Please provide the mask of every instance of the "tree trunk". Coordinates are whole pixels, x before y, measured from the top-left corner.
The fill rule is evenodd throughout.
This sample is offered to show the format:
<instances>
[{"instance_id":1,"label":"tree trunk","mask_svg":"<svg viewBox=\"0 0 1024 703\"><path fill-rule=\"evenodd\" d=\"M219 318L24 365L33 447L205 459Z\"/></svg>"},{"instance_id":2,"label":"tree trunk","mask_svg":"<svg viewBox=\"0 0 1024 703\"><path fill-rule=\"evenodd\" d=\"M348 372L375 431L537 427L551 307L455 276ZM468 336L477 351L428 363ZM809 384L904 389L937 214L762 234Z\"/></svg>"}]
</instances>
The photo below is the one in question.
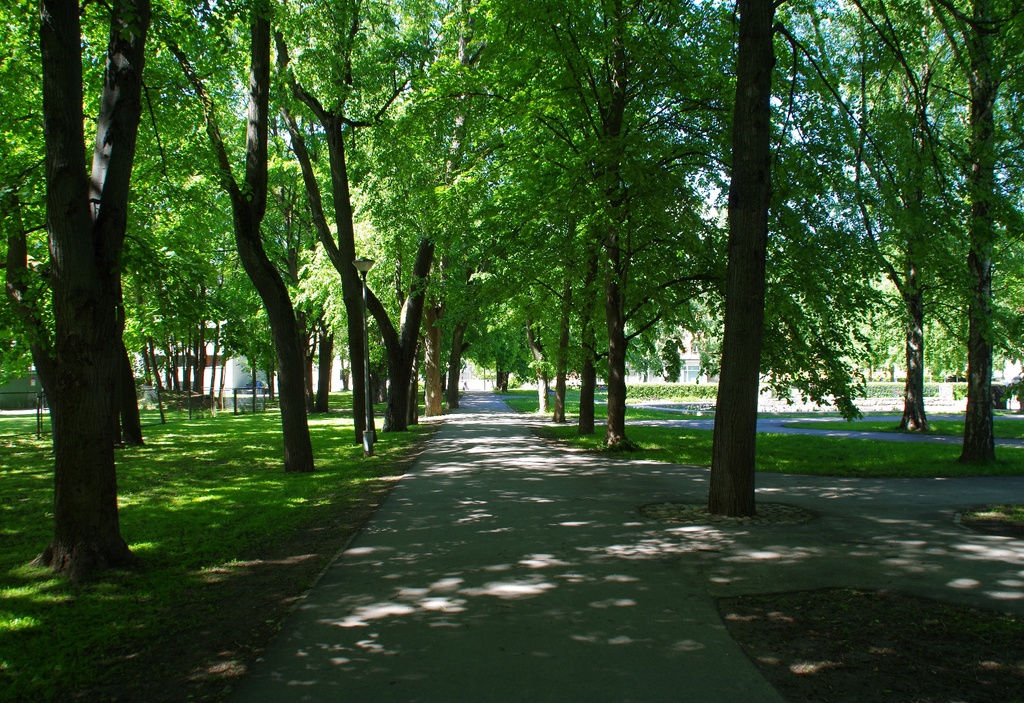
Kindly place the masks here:
<instances>
[{"instance_id":1,"label":"tree trunk","mask_svg":"<svg viewBox=\"0 0 1024 703\"><path fill-rule=\"evenodd\" d=\"M760 360L764 320L765 264L768 233L768 213L771 195L770 172L770 105L772 74L775 63L773 48L774 0L739 0L739 47L732 141L733 160L729 198L729 241L722 362L714 428L712 461L708 507L712 515L747 516L755 514L755 452Z\"/></svg>"},{"instance_id":2,"label":"tree trunk","mask_svg":"<svg viewBox=\"0 0 1024 703\"><path fill-rule=\"evenodd\" d=\"M220 339L221 323L218 321L215 326L215 334L213 344L212 358L210 363L211 371L209 396L212 400L216 395L217 366L218 366L220 347Z\"/></svg>"},{"instance_id":3,"label":"tree trunk","mask_svg":"<svg viewBox=\"0 0 1024 703\"><path fill-rule=\"evenodd\" d=\"M108 52L91 175L86 173L83 125L82 39L78 3L67 0L40 0L40 47L42 55L47 223L51 254L51 276L54 322L54 387L49 390L55 459L53 540L36 561L77 581L99 568L136 562L119 530L113 436L109 420L114 408L119 356L117 312L120 260L127 223L129 188L140 114L144 45L150 17L148 0L121 0L112 3Z\"/></svg>"},{"instance_id":4,"label":"tree trunk","mask_svg":"<svg viewBox=\"0 0 1024 703\"><path fill-rule=\"evenodd\" d=\"M556 379L553 421L557 423L566 423L565 409L566 393L566 378L568 362L570 323L569 317L571 306L571 286L567 279L563 292L562 311L559 323L559 339L556 360Z\"/></svg>"},{"instance_id":5,"label":"tree trunk","mask_svg":"<svg viewBox=\"0 0 1024 703\"><path fill-rule=\"evenodd\" d=\"M315 405L315 397L313 387L313 381L314 351L317 345L315 334L308 331L302 331L306 327L304 315L297 314L297 323L300 330L300 346L304 353L303 374L304 391L307 415L313 413Z\"/></svg>"},{"instance_id":6,"label":"tree trunk","mask_svg":"<svg viewBox=\"0 0 1024 703\"><path fill-rule=\"evenodd\" d=\"M267 186L270 67L270 17L272 10L267 1L256 2L251 11L251 61L246 142L245 181L241 187L234 178L229 158L217 124L213 105L198 75L177 47L172 47L188 79L203 103L208 135L214 149L223 186L231 198L235 239L240 261L267 310L277 360L280 403L284 443L284 466L286 472L311 472L315 468L305 409L303 370L304 353L300 346L299 329L287 288L280 273L269 259L263 247L260 228L266 210ZM268 386L274 387L268 374Z\"/></svg>"},{"instance_id":7,"label":"tree trunk","mask_svg":"<svg viewBox=\"0 0 1024 703\"><path fill-rule=\"evenodd\" d=\"M441 312L438 307L431 305L426 307L424 314L424 364L425 416L430 417L443 415L443 396L440 380L441 356L441 329L439 323Z\"/></svg>"},{"instance_id":8,"label":"tree trunk","mask_svg":"<svg viewBox=\"0 0 1024 703\"><path fill-rule=\"evenodd\" d=\"M905 386L905 397L904 410L899 429L913 431L927 431L929 427L926 417L924 399L924 306L923 297L918 288L916 277L916 267L908 261L906 280L906 293L904 297L906 312L906 353L907 375Z\"/></svg>"},{"instance_id":9,"label":"tree trunk","mask_svg":"<svg viewBox=\"0 0 1024 703\"><path fill-rule=\"evenodd\" d=\"M527 322L526 330L528 345L533 356L537 384L539 412L543 414L550 412L549 403L549 379L543 347L533 331L534 324L532 320Z\"/></svg>"},{"instance_id":10,"label":"tree trunk","mask_svg":"<svg viewBox=\"0 0 1024 703\"><path fill-rule=\"evenodd\" d=\"M582 436L595 434L595 401L597 345L593 306L585 304L581 311L581 335L583 356L581 373L580 406L578 425L578 434ZM599 256L596 251L591 255L584 283L583 290L584 300L588 300L597 280L599 265Z\"/></svg>"},{"instance_id":11,"label":"tree trunk","mask_svg":"<svg viewBox=\"0 0 1024 703\"><path fill-rule=\"evenodd\" d=\"M142 446L144 443L133 368L127 351L122 339L118 339L119 353L118 385L119 393L118 401L120 424L120 439L123 444L129 446Z\"/></svg>"},{"instance_id":12,"label":"tree trunk","mask_svg":"<svg viewBox=\"0 0 1024 703\"><path fill-rule=\"evenodd\" d=\"M607 417L605 443L607 447L613 448L629 446L625 430L626 382L626 361L627 341L625 335L625 301L616 271L620 267L618 263L618 248L616 244L612 258L612 269L609 273L606 285L606 312L608 339Z\"/></svg>"},{"instance_id":13,"label":"tree trunk","mask_svg":"<svg viewBox=\"0 0 1024 703\"><path fill-rule=\"evenodd\" d=\"M196 394L202 394L205 387L205 370L208 359L206 349L206 320L199 322L198 333L195 344L194 353L195 363L193 369L194 380L191 386L192 392ZM205 286L201 294L205 295Z\"/></svg>"},{"instance_id":14,"label":"tree trunk","mask_svg":"<svg viewBox=\"0 0 1024 703\"><path fill-rule=\"evenodd\" d=\"M419 417L418 398L419 370L419 343L417 339L417 347L414 353L414 363L409 384L409 400L407 416L407 422L409 426L418 424Z\"/></svg>"},{"instance_id":15,"label":"tree trunk","mask_svg":"<svg viewBox=\"0 0 1024 703\"><path fill-rule=\"evenodd\" d=\"M325 325L321 324L319 338L318 361L319 359L317 392L314 411L320 413L329 413L329 397L333 365L334 335L328 331Z\"/></svg>"},{"instance_id":16,"label":"tree trunk","mask_svg":"<svg viewBox=\"0 0 1024 703\"><path fill-rule=\"evenodd\" d=\"M992 205L996 193L995 174L996 154L993 110L996 98L996 87L993 74L993 36L990 28L994 14L991 0L973 0L974 28L966 30L971 59L970 74L970 129L969 152L972 168L968 188L971 205L968 264L970 280L968 351L968 395L964 437L960 463L977 464L995 461L993 417L993 397L991 383L993 366L992 319L992 275L995 227Z\"/></svg>"},{"instance_id":17,"label":"tree trunk","mask_svg":"<svg viewBox=\"0 0 1024 703\"><path fill-rule=\"evenodd\" d=\"M431 238L423 238L420 243L413 269L409 292L403 304L400 319L400 331L396 332L384 307L374 295L370 299L370 308L384 336L391 382L385 414L384 432L408 431L409 404L417 402L415 397L408 394L419 342L419 334L424 318L425 296L428 278L433 262L435 246Z\"/></svg>"},{"instance_id":18,"label":"tree trunk","mask_svg":"<svg viewBox=\"0 0 1024 703\"><path fill-rule=\"evenodd\" d=\"M605 443L608 448L628 448L625 426L626 386L626 355L628 343L625 334L626 273L629 255L623 248L621 237L623 228L627 220L627 197L626 186L621 174L622 137L628 99L627 86L628 72L625 45L625 18L622 2L616 2L614 15L615 31L611 60L609 64L610 100L602 120L603 137L608 155L608 162L605 167L605 188L608 213L608 223L605 228L603 242L606 255L610 265L605 282L605 307L608 337L607 418Z\"/></svg>"},{"instance_id":19,"label":"tree trunk","mask_svg":"<svg viewBox=\"0 0 1024 703\"><path fill-rule=\"evenodd\" d=\"M448 364L446 399L449 412L459 408L460 380L462 365L462 356L466 348L463 343L465 333L468 326L468 322L459 322L453 327L452 342Z\"/></svg>"}]
</instances>

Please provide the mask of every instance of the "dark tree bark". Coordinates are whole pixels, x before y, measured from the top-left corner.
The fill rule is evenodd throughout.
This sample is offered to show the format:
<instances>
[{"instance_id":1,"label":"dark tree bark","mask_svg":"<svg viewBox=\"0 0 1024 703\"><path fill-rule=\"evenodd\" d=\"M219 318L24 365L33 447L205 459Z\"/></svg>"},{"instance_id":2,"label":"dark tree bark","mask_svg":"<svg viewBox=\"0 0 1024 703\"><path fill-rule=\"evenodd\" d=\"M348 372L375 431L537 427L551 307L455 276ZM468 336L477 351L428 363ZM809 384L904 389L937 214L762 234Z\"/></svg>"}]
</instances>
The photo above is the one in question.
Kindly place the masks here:
<instances>
[{"instance_id":1,"label":"dark tree bark","mask_svg":"<svg viewBox=\"0 0 1024 703\"><path fill-rule=\"evenodd\" d=\"M117 379L117 395L113 418L115 434L124 446L142 446L144 442L133 368L128 352L123 341L123 333L125 325L125 310L123 300L123 290L118 273L117 295L118 303L116 310L118 362Z\"/></svg>"},{"instance_id":2,"label":"dark tree bark","mask_svg":"<svg viewBox=\"0 0 1024 703\"><path fill-rule=\"evenodd\" d=\"M408 395L409 399L407 414L408 425L410 426L418 424L419 418L418 395L419 373L419 340L417 340L417 347L414 351L414 361L411 375L409 385Z\"/></svg>"},{"instance_id":3,"label":"dark tree bark","mask_svg":"<svg viewBox=\"0 0 1024 703\"><path fill-rule=\"evenodd\" d=\"M424 316L424 358L423 367L425 408L424 413L425 417L439 416L444 414L442 403L443 396L440 378L441 364L441 333L440 322L442 310L433 304L425 307Z\"/></svg>"},{"instance_id":4,"label":"dark tree bark","mask_svg":"<svg viewBox=\"0 0 1024 703\"><path fill-rule=\"evenodd\" d=\"M910 431L928 431L928 426L924 401L924 301L917 282L916 267L909 263L906 274L906 292L903 296L906 310L906 354L907 376L905 386L905 394L904 410L899 429Z\"/></svg>"},{"instance_id":5,"label":"dark tree bark","mask_svg":"<svg viewBox=\"0 0 1024 703\"><path fill-rule=\"evenodd\" d=\"M623 131L627 101L627 59L624 45L625 19L622 3L617 1L612 19L616 26L609 71L610 101L602 116L602 137L609 155L604 174L609 220L604 233L604 248L610 267L605 280L605 308L608 338L607 415L605 445L611 448L628 447L625 429L626 383L626 355L628 342L625 335L626 303L625 289L628 253L624 252L621 237L627 218L627 192L620 170Z\"/></svg>"},{"instance_id":6,"label":"dark tree bark","mask_svg":"<svg viewBox=\"0 0 1024 703\"><path fill-rule=\"evenodd\" d=\"M234 177L212 104L199 77L178 48L173 49L187 77L203 103L208 135L216 156L223 186L231 198L236 246L242 266L253 283L267 311L277 358L279 393L284 440L284 464L286 472L311 472L315 468L306 414L303 369L304 352L300 345L299 329L287 288L280 273L268 257L263 247L260 228L265 213L267 200L268 133L270 72L270 6L265 2L257 2L251 13L251 58L244 184L240 186ZM268 385L273 388L269 374Z\"/></svg>"},{"instance_id":7,"label":"dark tree bark","mask_svg":"<svg viewBox=\"0 0 1024 703\"><path fill-rule=\"evenodd\" d=\"M311 168L306 168L311 162L307 151L304 158L297 152L319 239L341 279L343 300L347 314L349 354L352 370L353 409L355 424L354 442L361 442L365 426L365 380L359 370L364 368L365 358L362 329L362 280L352 263L356 258L353 214L349 176L346 156L345 135L359 126L370 126L350 119L344 114L345 108L344 102L332 109L325 108L322 103L295 80L288 70L288 52L282 36L277 34L279 73L286 76L293 95L311 111L323 129L328 149L337 238L335 240L326 224L319 185ZM285 116L295 146L295 136L302 136L294 121L286 111ZM401 91L397 89L378 114L382 115ZM344 81L350 86L353 80L350 63ZM359 24L356 20L352 26L353 35L358 29ZM306 152L303 140L301 149Z\"/></svg>"},{"instance_id":8,"label":"dark tree bark","mask_svg":"<svg viewBox=\"0 0 1024 703\"><path fill-rule=\"evenodd\" d=\"M120 439L123 444L129 446L140 446L144 444L134 372L127 350L124 345L123 340L119 335L118 344L118 355L119 359L118 370L118 388L119 394L118 401L120 424Z\"/></svg>"},{"instance_id":9,"label":"dark tree bark","mask_svg":"<svg viewBox=\"0 0 1024 703\"><path fill-rule=\"evenodd\" d=\"M468 322L461 322L454 325L452 336L452 344L449 356L448 365L446 397L448 412L459 408L460 389L459 384L462 366L462 357L468 347L464 342L465 333L468 327Z\"/></svg>"},{"instance_id":10,"label":"dark tree bark","mask_svg":"<svg viewBox=\"0 0 1024 703\"><path fill-rule=\"evenodd\" d=\"M968 396L962 452L959 458L960 463L977 464L995 461L992 381L993 361L992 322L992 276L995 227L992 205L996 191L995 169L996 159L994 113L997 90L992 62L994 55L992 30L994 17L992 0L974 0L972 27L964 32L970 56L970 122L969 155L971 167L968 189L971 206L969 233L968 271L970 278L968 350Z\"/></svg>"},{"instance_id":11,"label":"dark tree bark","mask_svg":"<svg viewBox=\"0 0 1024 703\"><path fill-rule=\"evenodd\" d=\"M319 359L317 392L314 410L318 413L329 413L329 397L333 364L334 342L334 336L321 321L319 336L318 361Z\"/></svg>"},{"instance_id":12,"label":"dark tree bark","mask_svg":"<svg viewBox=\"0 0 1024 703\"><path fill-rule=\"evenodd\" d=\"M300 332L300 346L303 350L304 355L303 372L303 383L307 414L314 413L315 397L313 387L313 379L314 353L318 343L315 332ZM303 315L297 315L297 326L302 331L306 326L302 320Z\"/></svg>"},{"instance_id":13,"label":"dark tree bark","mask_svg":"<svg viewBox=\"0 0 1024 703\"><path fill-rule=\"evenodd\" d=\"M760 361L764 321L765 265L768 230L768 213L771 196L770 169L770 105L772 74L775 63L773 43L774 0L739 0L739 44L732 144L733 159L729 200L729 238L723 351L713 439L713 448L708 507L712 514L743 516L755 515L755 450Z\"/></svg>"},{"instance_id":14,"label":"dark tree bark","mask_svg":"<svg viewBox=\"0 0 1024 703\"><path fill-rule=\"evenodd\" d=\"M581 327L581 343L583 355L581 372L580 407L578 425L578 434L582 436L595 434L595 406L597 343L593 307L586 304L581 311L582 322ZM583 287L585 299L589 298L597 279L599 267L599 259L596 252L590 259Z\"/></svg>"},{"instance_id":15,"label":"dark tree bark","mask_svg":"<svg viewBox=\"0 0 1024 703\"><path fill-rule=\"evenodd\" d=\"M384 432L408 431L409 404L417 402L415 396L409 396L411 377L415 366L420 330L424 317L425 296L428 278L434 256L434 241L429 238L423 238L419 245L409 290L405 297L400 318L400 329L396 332L384 307L376 296L371 294L368 299L368 306L383 334L388 361L388 368L391 381L385 414Z\"/></svg>"},{"instance_id":16,"label":"dark tree bark","mask_svg":"<svg viewBox=\"0 0 1024 703\"><path fill-rule=\"evenodd\" d=\"M47 228L50 242L54 322L54 375L48 393L51 409L55 463L53 540L35 562L78 581L98 568L131 564L136 561L119 531L113 431L109 420L114 409L119 356L117 309L120 282L119 267L127 223L129 188L140 116L144 45L150 17L149 0L119 0L110 5L111 24L91 176L87 174L84 143L82 45L78 3L73 0L42 0L40 5L46 177Z\"/></svg>"},{"instance_id":17,"label":"dark tree bark","mask_svg":"<svg viewBox=\"0 0 1024 703\"><path fill-rule=\"evenodd\" d=\"M563 289L562 308L559 324L559 338L556 356L556 375L555 394L553 414L553 421L557 423L566 423L565 407L566 399L566 380L568 361L570 327L571 287L568 279Z\"/></svg>"}]
</instances>

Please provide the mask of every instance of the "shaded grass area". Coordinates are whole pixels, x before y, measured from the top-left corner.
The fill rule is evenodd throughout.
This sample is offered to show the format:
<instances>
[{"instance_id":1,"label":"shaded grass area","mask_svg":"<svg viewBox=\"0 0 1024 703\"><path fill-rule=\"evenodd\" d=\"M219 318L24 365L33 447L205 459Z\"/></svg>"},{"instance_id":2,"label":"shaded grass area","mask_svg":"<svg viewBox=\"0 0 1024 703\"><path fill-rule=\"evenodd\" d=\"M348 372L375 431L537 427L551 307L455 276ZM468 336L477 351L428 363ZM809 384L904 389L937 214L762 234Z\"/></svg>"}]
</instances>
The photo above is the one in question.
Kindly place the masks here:
<instances>
[{"instance_id":1,"label":"shaded grass area","mask_svg":"<svg viewBox=\"0 0 1024 703\"><path fill-rule=\"evenodd\" d=\"M311 417L310 426L318 468L314 474L285 474L282 469L280 415L273 412L238 416L228 414L150 428L146 446L118 451L121 532L142 561L141 569L104 572L77 588L28 563L45 547L52 534L52 456L50 442L21 437L0 442L0 700L66 700L75 696L106 700L213 698L272 632L288 601L304 591L350 533L359 527L408 464L412 452L437 425L420 425L407 434L381 434L375 458L363 459L350 419L339 413Z\"/></svg>"},{"instance_id":2,"label":"shaded grass area","mask_svg":"<svg viewBox=\"0 0 1024 703\"><path fill-rule=\"evenodd\" d=\"M849 422L843 420L811 422L792 422L790 426L806 429L829 430L838 428L857 431L920 434L899 429L899 422L866 419ZM1002 439L1024 439L1024 419L1004 418L996 416L993 421L994 437ZM924 435L962 436L964 432L964 420L929 420L930 429Z\"/></svg>"},{"instance_id":3,"label":"shaded grass area","mask_svg":"<svg viewBox=\"0 0 1024 703\"><path fill-rule=\"evenodd\" d=\"M1012 536L1024 540L1024 505L1005 504L988 506L965 511L961 515L962 524L974 530L987 533Z\"/></svg>"},{"instance_id":4,"label":"shaded grass area","mask_svg":"<svg viewBox=\"0 0 1024 703\"><path fill-rule=\"evenodd\" d=\"M730 633L742 646L770 683L788 700L839 703L861 703L865 701L965 702L1024 701L1024 625L1021 617L886 592L870 592L842 589L739 597L719 600L719 609Z\"/></svg>"}]
</instances>

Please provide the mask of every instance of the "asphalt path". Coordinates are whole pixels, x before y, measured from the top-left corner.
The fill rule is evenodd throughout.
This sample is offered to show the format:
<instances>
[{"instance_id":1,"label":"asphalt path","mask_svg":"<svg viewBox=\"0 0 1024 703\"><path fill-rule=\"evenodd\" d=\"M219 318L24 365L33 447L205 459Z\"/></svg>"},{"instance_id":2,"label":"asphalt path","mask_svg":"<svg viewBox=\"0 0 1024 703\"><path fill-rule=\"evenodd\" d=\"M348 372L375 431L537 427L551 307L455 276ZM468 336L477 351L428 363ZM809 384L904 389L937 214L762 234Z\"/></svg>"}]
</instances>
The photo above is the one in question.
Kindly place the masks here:
<instances>
[{"instance_id":1,"label":"asphalt path","mask_svg":"<svg viewBox=\"0 0 1024 703\"><path fill-rule=\"evenodd\" d=\"M835 418L801 418L760 416L757 423L757 432L769 434L797 434L891 442L931 443L957 445L962 444L962 437L958 435L944 435L857 430L857 420L844 422ZM709 418L689 419L642 420L628 421L629 425L646 426L677 427L706 430L713 430L714 420L713 416ZM1024 447L1024 439L997 439L995 446ZM891 421L895 427L899 422L901 415L873 415L866 419L873 421ZM928 417L932 420L963 420L963 415L936 414ZM647 409L677 412L670 406L645 405ZM795 423L820 424L821 428L798 427ZM1008 416L1020 421L1024 422L1024 416Z\"/></svg>"},{"instance_id":2,"label":"asphalt path","mask_svg":"<svg viewBox=\"0 0 1024 703\"><path fill-rule=\"evenodd\" d=\"M530 429L537 419L510 412L492 393L468 394L369 522L326 571L230 698L236 703L307 701L650 702L780 703L781 699L729 635L718 607L718 597L833 587L887 589L1024 614L1024 540L972 533L955 522L964 505L1024 501L1024 478L916 479L862 479L758 474L758 505L777 502L810 511L815 518L802 524L667 523L645 517L641 506L668 502L704 504L708 488L707 468L663 464L566 449L540 441Z\"/></svg>"}]
</instances>

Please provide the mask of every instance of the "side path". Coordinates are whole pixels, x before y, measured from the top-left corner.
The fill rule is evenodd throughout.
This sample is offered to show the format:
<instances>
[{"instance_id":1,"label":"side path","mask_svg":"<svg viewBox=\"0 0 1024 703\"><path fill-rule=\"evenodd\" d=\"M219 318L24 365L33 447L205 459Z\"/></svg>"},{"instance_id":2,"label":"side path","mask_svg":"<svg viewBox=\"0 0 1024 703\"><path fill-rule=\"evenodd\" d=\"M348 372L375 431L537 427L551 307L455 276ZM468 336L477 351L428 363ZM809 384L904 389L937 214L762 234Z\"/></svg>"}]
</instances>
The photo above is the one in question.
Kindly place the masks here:
<instances>
[{"instance_id":1,"label":"side path","mask_svg":"<svg viewBox=\"0 0 1024 703\"><path fill-rule=\"evenodd\" d=\"M758 433L812 435L827 437L846 438L890 442L926 443L960 445L964 439L959 435L941 435L895 432L881 432L857 429L857 422L844 423L836 418L814 418L758 417L757 428ZM641 420L627 421L629 425L672 427L706 430L714 430L714 418L670 420ZM1024 447L1024 439L996 438L995 446ZM963 420L963 415L929 414L929 420ZM892 421L896 426L902 417L898 415L879 415L869 417L874 421ZM795 423L819 423L821 428L795 426ZM674 412L674 408L652 405L641 406ZM1015 418L1024 421L1020 416L1006 416Z\"/></svg>"},{"instance_id":2,"label":"side path","mask_svg":"<svg viewBox=\"0 0 1024 703\"><path fill-rule=\"evenodd\" d=\"M973 534L953 524L955 509L963 504L1024 500L1024 479L875 481L760 475L759 501L783 501L818 511L818 519L799 525L669 525L642 518L637 508L650 502L706 502L707 470L622 460L554 449L533 438L526 418L512 414L489 394L467 394L462 412L449 418L416 464L286 624L283 632L236 691L232 701L781 701L725 631L714 597L837 585L888 588L1024 612L1024 541Z\"/></svg>"}]
</instances>

